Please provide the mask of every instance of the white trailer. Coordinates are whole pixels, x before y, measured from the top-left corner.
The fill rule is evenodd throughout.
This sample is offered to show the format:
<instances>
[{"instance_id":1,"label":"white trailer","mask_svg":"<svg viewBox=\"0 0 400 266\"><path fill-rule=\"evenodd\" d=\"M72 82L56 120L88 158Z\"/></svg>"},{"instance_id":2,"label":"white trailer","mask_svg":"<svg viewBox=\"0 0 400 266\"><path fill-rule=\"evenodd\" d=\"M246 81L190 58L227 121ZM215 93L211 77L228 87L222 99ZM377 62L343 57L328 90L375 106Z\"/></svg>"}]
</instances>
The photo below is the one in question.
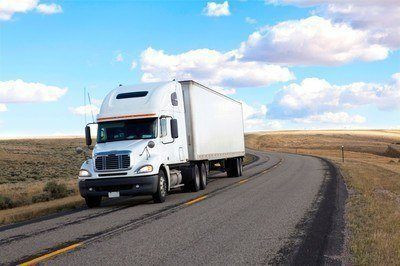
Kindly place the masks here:
<instances>
[{"instance_id":1,"label":"white trailer","mask_svg":"<svg viewBox=\"0 0 400 266\"><path fill-rule=\"evenodd\" d=\"M194 192L206 188L209 169L217 165L227 171L228 177L242 176L242 163L245 152L244 147L243 119L241 103L191 80L178 82L174 81L168 82L141 84L134 86L119 86L108 94L104 100L97 118L98 129L97 142L93 149L92 156L88 155L79 172L79 190L89 207L99 206L103 197L111 197L145 195L152 195L155 202L163 202L170 189L183 187ZM90 147L92 143L90 131L90 127L86 125L86 144Z\"/></svg>"},{"instance_id":2,"label":"white trailer","mask_svg":"<svg viewBox=\"0 0 400 266\"><path fill-rule=\"evenodd\" d=\"M244 155L244 149L242 104L239 102L217 92L196 82L190 80L188 81L180 81L183 91L185 110L185 119L187 131L189 158L190 161L205 160L211 160L222 159L232 157L239 157Z\"/></svg>"}]
</instances>

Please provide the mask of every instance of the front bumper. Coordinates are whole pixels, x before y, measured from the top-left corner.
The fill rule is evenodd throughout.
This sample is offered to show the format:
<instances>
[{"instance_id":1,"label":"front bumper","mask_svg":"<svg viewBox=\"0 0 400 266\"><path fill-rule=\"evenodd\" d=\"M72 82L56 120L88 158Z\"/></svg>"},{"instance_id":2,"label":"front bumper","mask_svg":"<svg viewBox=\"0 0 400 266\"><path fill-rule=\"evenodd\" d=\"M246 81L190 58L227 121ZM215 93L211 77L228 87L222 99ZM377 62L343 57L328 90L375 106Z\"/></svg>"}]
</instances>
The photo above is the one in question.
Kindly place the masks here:
<instances>
[{"instance_id":1,"label":"front bumper","mask_svg":"<svg viewBox=\"0 0 400 266\"><path fill-rule=\"evenodd\" d=\"M108 196L108 192L119 192L121 197L122 196L152 195L157 191L158 181L158 175L152 175L148 176L137 176L133 177L113 178L89 179L83 180L79 180L79 190L82 197L93 196Z\"/></svg>"}]
</instances>

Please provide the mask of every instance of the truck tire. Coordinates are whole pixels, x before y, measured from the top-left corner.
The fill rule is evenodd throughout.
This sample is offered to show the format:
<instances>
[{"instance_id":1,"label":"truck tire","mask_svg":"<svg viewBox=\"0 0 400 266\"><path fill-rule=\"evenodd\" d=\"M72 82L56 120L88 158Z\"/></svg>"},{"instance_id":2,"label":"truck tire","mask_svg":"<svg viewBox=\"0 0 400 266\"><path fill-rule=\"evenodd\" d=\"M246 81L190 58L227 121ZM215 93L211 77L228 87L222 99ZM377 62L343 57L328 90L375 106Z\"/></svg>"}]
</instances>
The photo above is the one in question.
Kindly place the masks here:
<instances>
[{"instance_id":1,"label":"truck tire","mask_svg":"<svg viewBox=\"0 0 400 266\"><path fill-rule=\"evenodd\" d=\"M240 170L240 158L228 158L226 164L226 169L228 177L238 177L241 175Z\"/></svg>"},{"instance_id":2,"label":"truck tire","mask_svg":"<svg viewBox=\"0 0 400 266\"><path fill-rule=\"evenodd\" d=\"M192 172L191 189L192 192L196 192L200 190L200 174L199 167L197 165L193 165L192 168L193 168Z\"/></svg>"},{"instance_id":3,"label":"truck tire","mask_svg":"<svg viewBox=\"0 0 400 266\"><path fill-rule=\"evenodd\" d=\"M88 208L92 208L99 207L101 204L102 197L100 196L86 196L85 199L86 204Z\"/></svg>"},{"instance_id":4,"label":"truck tire","mask_svg":"<svg viewBox=\"0 0 400 266\"><path fill-rule=\"evenodd\" d=\"M200 189L203 190L206 188L207 184L207 171L205 163L201 163L197 166L199 167L200 179Z\"/></svg>"},{"instance_id":5,"label":"truck tire","mask_svg":"<svg viewBox=\"0 0 400 266\"><path fill-rule=\"evenodd\" d=\"M196 165L198 164L194 164L187 167L186 167L181 170L184 181L185 186L183 190L188 191L196 192L200 190L200 174L199 167Z\"/></svg>"},{"instance_id":6,"label":"truck tire","mask_svg":"<svg viewBox=\"0 0 400 266\"><path fill-rule=\"evenodd\" d=\"M238 158L239 162L239 176L242 176L243 174L243 159L242 158Z\"/></svg>"},{"instance_id":7,"label":"truck tire","mask_svg":"<svg viewBox=\"0 0 400 266\"><path fill-rule=\"evenodd\" d=\"M156 193L153 194L153 201L156 203L161 203L165 202L167 193L167 183L164 172L161 170L160 169L158 176L158 182L157 189Z\"/></svg>"}]
</instances>

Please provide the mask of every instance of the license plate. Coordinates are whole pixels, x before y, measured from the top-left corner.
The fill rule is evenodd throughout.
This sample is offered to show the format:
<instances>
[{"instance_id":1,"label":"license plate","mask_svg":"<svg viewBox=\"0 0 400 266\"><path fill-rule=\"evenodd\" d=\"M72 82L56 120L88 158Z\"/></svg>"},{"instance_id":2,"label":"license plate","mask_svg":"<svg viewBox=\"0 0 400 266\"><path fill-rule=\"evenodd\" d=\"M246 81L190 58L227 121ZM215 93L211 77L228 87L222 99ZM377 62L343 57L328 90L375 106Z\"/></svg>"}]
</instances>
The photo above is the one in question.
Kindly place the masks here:
<instances>
[{"instance_id":1,"label":"license plate","mask_svg":"<svg viewBox=\"0 0 400 266\"><path fill-rule=\"evenodd\" d=\"M109 198L115 198L120 197L120 193L118 192L109 192L108 195Z\"/></svg>"}]
</instances>

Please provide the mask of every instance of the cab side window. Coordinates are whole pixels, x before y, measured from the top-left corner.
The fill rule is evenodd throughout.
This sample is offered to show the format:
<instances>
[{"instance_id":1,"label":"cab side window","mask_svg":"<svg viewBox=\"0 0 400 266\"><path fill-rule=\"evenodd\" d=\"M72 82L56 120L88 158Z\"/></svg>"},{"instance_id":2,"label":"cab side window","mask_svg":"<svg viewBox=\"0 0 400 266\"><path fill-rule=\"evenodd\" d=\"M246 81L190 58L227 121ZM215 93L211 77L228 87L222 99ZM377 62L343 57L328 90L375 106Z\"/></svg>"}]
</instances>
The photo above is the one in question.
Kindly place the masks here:
<instances>
[{"instance_id":1,"label":"cab side window","mask_svg":"<svg viewBox=\"0 0 400 266\"><path fill-rule=\"evenodd\" d=\"M165 118L161 118L160 121L160 137L163 137L167 136L167 119Z\"/></svg>"}]
</instances>

